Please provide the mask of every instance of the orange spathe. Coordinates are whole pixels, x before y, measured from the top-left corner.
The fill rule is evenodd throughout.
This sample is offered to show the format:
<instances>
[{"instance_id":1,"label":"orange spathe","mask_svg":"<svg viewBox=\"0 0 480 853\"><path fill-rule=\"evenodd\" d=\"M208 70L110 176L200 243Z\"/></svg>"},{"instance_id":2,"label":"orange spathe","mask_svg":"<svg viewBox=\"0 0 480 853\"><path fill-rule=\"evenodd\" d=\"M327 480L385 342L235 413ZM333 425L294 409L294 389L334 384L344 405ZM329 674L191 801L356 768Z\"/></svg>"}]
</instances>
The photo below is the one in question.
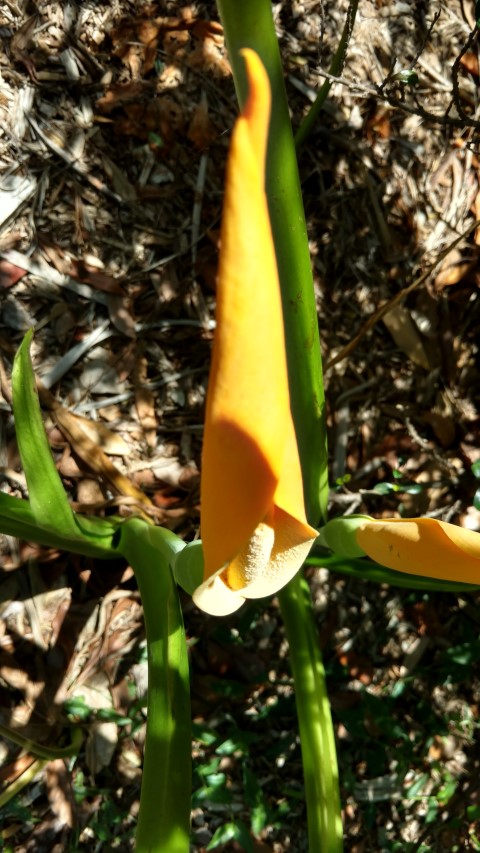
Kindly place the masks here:
<instances>
[{"instance_id":1,"label":"orange spathe","mask_svg":"<svg viewBox=\"0 0 480 853\"><path fill-rule=\"evenodd\" d=\"M217 321L207 399L201 482L201 529L205 562L204 582L194 591L194 601L204 610L220 616L238 609L246 598L262 597L278 591L300 568L317 533L306 523L301 470L290 404L280 288L264 183L271 96L268 75L255 51L243 50L249 86L249 97L233 131L227 168L217 292Z\"/></svg>"},{"instance_id":2,"label":"orange spathe","mask_svg":"<svg viewBox=\"0 0 480 853\"><path fill-rule=\"evenodd\" d=\"M439 579L475 584L480 584L480 534L437 519L427 518L416 519L394 519L366 521L356 532L356 538L359 545L372 560L394 570Z\"/></svg>"}]
</instances>

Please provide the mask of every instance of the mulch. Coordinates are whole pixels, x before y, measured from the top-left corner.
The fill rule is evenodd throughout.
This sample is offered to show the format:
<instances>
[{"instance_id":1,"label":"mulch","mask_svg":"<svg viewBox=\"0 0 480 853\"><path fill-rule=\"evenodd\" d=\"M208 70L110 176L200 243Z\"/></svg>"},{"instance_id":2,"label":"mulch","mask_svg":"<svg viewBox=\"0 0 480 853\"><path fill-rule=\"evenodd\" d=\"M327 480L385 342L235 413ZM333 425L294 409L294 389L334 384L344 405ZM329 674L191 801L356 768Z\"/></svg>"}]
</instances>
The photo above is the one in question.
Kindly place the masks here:
<instances>
[{"instance_id":1,"label":"mulch","mask_svg":"<svg viewBox=\"0 0 480 853\"><path fill-rule=\"evenodd\" d=\"M32 352L50 445L74 509L98 515L130 514L145 494L152 517L189 540L198 533L202 421L212 337L224 163L237 106L216 4L101 2L66 5L6 1L0 13L0 467L2 490L19 497L28 496L15 441L10 382L12 359L27 329L36 326ZM480 458L478 394L480 204L477 111L479 71L474 2L455 0L439 11L430 3L361 0L346 63L313 133L299 153L324 360L331 469L331 513L428 514L480 530L480 517L473 466ZM309 569L338 743L347 852L479 850L478 754L478 596L411 593ZM0 540L0 721L40 742L61 743L73 719L84 727L85 745L75 762L50 761L2 810L2 844L7 851L131 850L138 803L145 718L146 666L141 604L130 567L67 555L2 536ZM224 824L243 826L255 851L303 851L307 845L301 762L287 647L277 602L251 604L228 620L205 619L185 596L183 602L191 655L194 725L193 850L200 853ZM298 126L327 72L349 4L344 2L301 0L274 4L294 127ZM4 740L0 742L1 783L12 785L33 767L33 756ZM222 849L243 850L232 839Z\"/></svg>"}]
</instances>

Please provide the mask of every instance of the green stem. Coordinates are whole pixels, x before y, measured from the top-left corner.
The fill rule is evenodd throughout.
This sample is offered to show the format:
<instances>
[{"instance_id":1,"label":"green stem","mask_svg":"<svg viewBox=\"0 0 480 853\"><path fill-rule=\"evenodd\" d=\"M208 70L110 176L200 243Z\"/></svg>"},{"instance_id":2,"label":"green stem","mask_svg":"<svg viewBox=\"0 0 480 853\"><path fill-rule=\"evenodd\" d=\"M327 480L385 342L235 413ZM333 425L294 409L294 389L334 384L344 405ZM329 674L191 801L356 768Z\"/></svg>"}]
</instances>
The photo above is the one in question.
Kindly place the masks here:
<instances>
[{"instance_id":1,"label":"green stem","mask_svg":"<svg viewBox=\"0 0 480 853\"><path fill-rule=\"evenodd\" d=\"M243 104L248 93L243 61L238 52L248 46L259 54L269 75L272 92L272 111L268 151L266 185L271 222L281 283L292 409L304 477L305 499L309 521L314 524L325 517L328 494L325 407L319 335L308 242L298 169L278 43L275 32L271 0L216 0L223 24L239 102Z\"/></svg>"},{"instance_id":2,"label":"green stem","mask_svg":"<svg viewBox=\"0 0 480 853\"><path fill-rule=\"evenodd\" d=\"M396 587L435 592L451 592L460 594L479 589L479 585L474 585L410 574L405 572L395 571L374 562L367 558L351 558L336 554L317 554L315 547L307 559L306 564L310 566L325 568L359 579L374 583L387 584Z\"/></svg>"},{"instance_id":3,"label":"green stem","mask_svg":"<svg viewBox=\"0 0 480 853\"><path fill-rule=\"evenodd\" d=\"M358 0L351 0L348 8L344 27L340 41L330 66L329 73L332 76L339 76L343 68L346 56L347 49L353 28L358 6ZM313 104L301 124L295 136L295 143L297 150L301 147L310 133L321 111L330 91L332 84L332 80L326 79L322 85Z\"/></svg>"},{"instance_id":4,"label":"green stem","mask_svg":"<svg viewBox=\"0 0 480 853\"><path fill-rule=\"evenodd\" d=\"M11 800L21 792L27 785L31 783L34 779L43 769L48 764L48 760L39 759L35 761L16 779L12 783L7 785L6 789L0 794L0 808L2 808Z\"/></svg>"},{"instance_id":5,"label":"green stem","mask_svg":"<svg viewBox=\"0 0 480 853\"><path fill-rule=\"evenodd\" d=\"M179 547L184 546L173 534L161 528L151 526L138 519L131 519L123 524L119 532L120 538L118 549L127 558L135 573L143 604L148 654L148 694L147 725L140 808L136 839L136 853L188 853L190 828L191 768L191 736L189 678L186 642L178 594L169 565Z\"/></svg>"},{"instance_id":6,"label":"green stem","mask_svg":"<svg viewBox=\"0 0 480 853\"><path fill-rule=\"evenodd\" d=\"M113 543L115 532L122 520L118 519L108 520L80 516L72 513L75 525L73 535L70 528L64 532L60 522L58 526L58 530L54 530L51 526L47 528L37 521L28 501L5 494L0 492L0 532L9 535L50 547L81 554L102 559L115 559L119 556Z\"/></svg>"},{"instance_id":7,"label":"green stem","mask_svg":"<svg viewBox=\"0 0 480 853\"><path fill-rule=\"evenodd\" d=\"M69 757L77 754L81 747L83 739L81 728L74 728L72 731L71 743L63 747L58 747L41 744L6 726L0 724L0 735L16 744L37 757L48 761L56 759Z\"/></svg>"},{"instance_id":8,"label":"green stem","mask_svg":"<svg viewBox=\"0 0 480 853\"><path fill-rule=\"evenodd\" d=\"M309 850L313 853L341 853L343 848L337 761L333 727L325 679L325 675L308 584L299 573L279 594L282 613L290 649L290 658L294 679L297 711L299 722L308 819Z\"/></svg>"}]
</instances>

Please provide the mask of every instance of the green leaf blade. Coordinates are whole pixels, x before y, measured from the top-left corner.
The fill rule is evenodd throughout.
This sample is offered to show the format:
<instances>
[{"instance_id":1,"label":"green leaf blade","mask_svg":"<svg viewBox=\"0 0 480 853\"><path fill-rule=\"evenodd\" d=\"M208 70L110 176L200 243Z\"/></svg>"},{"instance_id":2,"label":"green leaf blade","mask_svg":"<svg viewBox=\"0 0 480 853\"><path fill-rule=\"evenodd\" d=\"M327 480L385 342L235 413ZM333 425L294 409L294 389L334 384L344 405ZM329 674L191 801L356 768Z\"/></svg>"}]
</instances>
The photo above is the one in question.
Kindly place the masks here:
<instances>
[{"instance_id":1,"label":"green leaf blade","mask_svg":"<svg viewBox=\"0 0 480 853\"><path fill-rule=\"evenodd\" d=\"M68 502L62 482L55 466L48 442L42 418L34 374L30 356L30 347L34 330L30 330L26 335L16 355L12 373L13 406L16 428L18 446L28 486L30 507L35 521L43 527L65 535L78 536L72 509Z\"/></svg>"}]
</instances>

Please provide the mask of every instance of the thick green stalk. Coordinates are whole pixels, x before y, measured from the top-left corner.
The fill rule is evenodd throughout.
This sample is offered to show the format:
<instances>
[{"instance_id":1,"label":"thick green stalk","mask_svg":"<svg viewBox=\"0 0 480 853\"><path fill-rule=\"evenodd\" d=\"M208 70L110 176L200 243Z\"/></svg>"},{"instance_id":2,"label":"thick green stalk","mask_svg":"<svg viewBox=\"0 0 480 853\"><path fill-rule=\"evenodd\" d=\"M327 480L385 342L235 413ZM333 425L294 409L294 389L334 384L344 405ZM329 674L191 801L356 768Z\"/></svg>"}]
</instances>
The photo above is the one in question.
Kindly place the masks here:
<instances>
[{"instance_id":1,"label":"thick green stalk","mask_svg":"<svg viewBox=\"0 0 480 853\"><path fill-rule=\"evenodd\" d=\"M326 435L324 412L325 405L317 318L307 234L294 143L285 90L280 54L272 16L271 0L218 0L217 4L223 24L239 102L243 104L248 93L243 62L238 52L244 47L250 47L259 54L269 75L272 92L272 111L267 161L266 187L282 292L292 411L295 425L304 479L305 497L309 521L314 524L325 518L328 493Z\"/></svg>"},{"instance_id":2,"label":"thick green stalk","mask_svg":"<svg viewBox=\"0 0 480 853\"><path fill-rule=\"evenodd\" d=\"M324 670L312 608L309 586L299 573L279 594L284 622L290 648L290 659L294 678L296 703L299 722L308 819L309 848L311 853L342 853L342 831L336 750Z\"/></svg>"},{"instance_id":3,"label":"thick green stalk","mask_svg":"<svg viewBox=\"0 0 480 853\"><path fill-rule=\"evenodd\" d=\"M152 526L138 519L130 519L120 528L118 549L127 558L135 573L143 604L148 655L148 692L147 725L139 818L136 837L136 853L189 853L191 780L191 733L189 679L186 642L179 599L169 564L178 548L184 544L167 531Z\"/></svg>"}]
</instances>

